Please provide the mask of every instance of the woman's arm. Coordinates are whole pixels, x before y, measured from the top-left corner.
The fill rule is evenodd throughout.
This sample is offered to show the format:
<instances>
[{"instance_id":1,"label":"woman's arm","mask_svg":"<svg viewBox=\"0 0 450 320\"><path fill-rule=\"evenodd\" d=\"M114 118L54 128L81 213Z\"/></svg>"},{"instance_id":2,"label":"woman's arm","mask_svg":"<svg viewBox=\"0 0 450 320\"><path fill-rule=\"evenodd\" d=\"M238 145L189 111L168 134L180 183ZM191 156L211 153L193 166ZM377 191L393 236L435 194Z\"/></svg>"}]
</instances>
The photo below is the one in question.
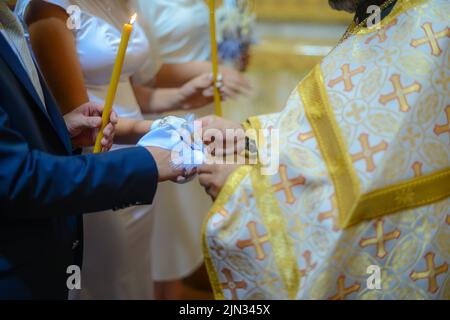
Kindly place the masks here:
<instances>
[{"instance_id":1,"label":"woman's arm","mask_svg":"<svg viewBox=\"0 0 450 320\"><path fill-rule=\"evenodd\" d=\"M185 110L199 108L213 102L213 87L210 62L197 62L199 61L180 64L164 65L157 74L155 81L150 84L144 85L133 84L135 95L143 113L160 113L172 111L180 109ZM223 77L222 81L221 94L223 99L229 98L233 99L243 94L249 95L252 89L250 82L239 72L229 68L223 67L219 67Z\"/></svg>"},{"instance_id":2,"label":"woman's arm","mask_svg":"<svg viewBox=\"0 0 450 320\"><path fill-rule=\"evenodd\" d=\"M63 115L67 114L83 104L89 101L88 93L84 84L82 69L77 54L75 38L73 32L67 28L66 23L68 15L61 7L42 1L32 0L26 12L25 20L29 28L31 42L36 58L48 84L56 100ZM137 142L139 138L146 134L152 123L148 121L141 123L135 120L129 120L120 118L116 127L115 142L121 144L133 144Z\"/></svg>"},{"instance_id":3,"label":"woman's arm","mask_svg":"<svg viewBox=\"0 0 450 320\"><path fill-rule=\"evenodd\" d=\"M199 76L179 88L157 89L150 88L150 86L133 84L133 87L135 95L143 113L160 113L178 110L186 110L200 108L213 102L213 89L211 76L208 74L204 74Z\"/></svg>"},{"instance_id":4,"label":"woman's arm","mask_svg":"<svg viewBox=\"0 0 450 320\"><path fill-rule=\"evenodd\" d=\"M41 1L32 0L29 5L25 15L25 20L29 28L31 44L37 60L48 84L58 104L63 115L72 111L81 105L89 101L87 91L84 85L83 75L76 51L75 39L71 30L67 29L66 22L69 16L61 7Z\"/></svg>"},{"instance_id":5,"label":"woman's arm","mask_svg":"<svg viewBox=\"0 0 450 320\"><path fill-rule=\"evenodd\" d=\"M211 62L205 61L194 61L190 62L177 64L165 64L161 67L156 76L154 86L158 88L174 88L179 87L191 80L203 74L212 72L212 67ZM221 66L220 71L223 77L223 92L225 96L234 99L241 95L250 95L252 88L250 81L240 72L227 67Z\"/></svg>"},{"instance_id":6,"label":"woman's arm","mask_svg":"<svg viewBox=\"0 0 450 320\"><path fill-rule=\"evenodd\" d=\"M212 72L212 67L210 62L204 61L194 61L190 62L177 64L163 64L159 70L156 76L154 83L155 87L162 88L174 88L179 87L196 77L200 76L201 74L208 73Z\"/></svg>"}]
</instances>

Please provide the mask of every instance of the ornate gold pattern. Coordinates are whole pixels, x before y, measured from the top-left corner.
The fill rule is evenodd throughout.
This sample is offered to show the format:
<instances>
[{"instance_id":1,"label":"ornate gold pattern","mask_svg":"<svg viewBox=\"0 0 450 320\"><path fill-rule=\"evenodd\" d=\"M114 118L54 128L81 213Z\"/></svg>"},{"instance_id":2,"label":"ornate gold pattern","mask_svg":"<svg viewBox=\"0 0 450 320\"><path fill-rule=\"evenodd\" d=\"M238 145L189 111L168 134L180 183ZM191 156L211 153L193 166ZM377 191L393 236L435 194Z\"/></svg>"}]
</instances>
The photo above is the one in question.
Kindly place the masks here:
<instances>
[{"instance_id":1,"label":"ornate gold pattern","mask_svg":"<svg viewBox=\"0 0 450 320\"><path fill-rule=\"evenodd\" d=\"M205 224L205 254L214 289L218 298L235 299L449 299L450 170L448 90L442 86L449 73L448 58L450 50L446 36L435 39L443 53L435 55L427 44L412 46L410 42L424 37L423 26L429 22L434 33L444 30L446 23L445 7L450 8L446 0L399 1L388 21L377 34L356 33L336 48L292 93L283 112L250 118L246 128L280 129L280 137L287 147L280 149L280 174L263 178L258 170L247 169L238 180L233 174ZM371 290L367 287L368 267L376 264L381 270L382 290Z\"/></svg>"}]
</instances>

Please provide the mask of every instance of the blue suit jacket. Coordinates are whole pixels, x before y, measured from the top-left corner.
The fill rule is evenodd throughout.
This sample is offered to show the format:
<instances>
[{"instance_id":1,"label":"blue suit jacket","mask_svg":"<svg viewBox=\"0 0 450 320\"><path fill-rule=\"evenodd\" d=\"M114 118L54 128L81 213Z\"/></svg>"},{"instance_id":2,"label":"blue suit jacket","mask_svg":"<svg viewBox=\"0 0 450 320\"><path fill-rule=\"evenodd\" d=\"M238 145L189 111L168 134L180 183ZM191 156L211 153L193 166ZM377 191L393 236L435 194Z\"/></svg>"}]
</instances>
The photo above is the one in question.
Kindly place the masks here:
<instances>
[{"instance_id":1,"label":"blue suit jacket","mask_svg":"<svg viewBox=\"0 0 450 320\"><path fill-rule=\"evenodd\" d=\"M66 299L68 291L66 284L68 275L66 271L69 265L81 265L82 241L82 227L81 214L109 209L118 209L134 205L151 203L157 187L158 175L155 161L144 148L134 148L97 155L73 155L70 139L63 119L45 83L41 78L47 109L43 106L26 72L4 37L0 34L0 299Z\"/></svg>"}]
</instances>

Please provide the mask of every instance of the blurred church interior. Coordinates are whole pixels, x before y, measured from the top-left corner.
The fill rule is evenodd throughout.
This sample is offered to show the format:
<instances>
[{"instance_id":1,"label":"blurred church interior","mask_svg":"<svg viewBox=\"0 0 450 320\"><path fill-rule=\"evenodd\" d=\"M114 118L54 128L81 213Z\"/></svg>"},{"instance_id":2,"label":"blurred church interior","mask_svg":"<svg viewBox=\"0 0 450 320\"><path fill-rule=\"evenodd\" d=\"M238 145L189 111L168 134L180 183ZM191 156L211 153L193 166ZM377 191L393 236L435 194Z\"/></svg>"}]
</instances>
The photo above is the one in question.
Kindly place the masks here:
<instances>
[{"instance_id":1,"label":"blurred church interior","mask_svg":"<svg viewBox=\"0 0 450 320\"><path fill-rule=\"evenodd\" d=\"M252 115L276 112L284 106L292 90L296 85L337 43L345 31L352 18L350 14L332 10L326 0L252 0L251 4L257 16L257 24L256 31L257 43L252 49L248 75L256 89L253 96L249 98L243 98L236 102L228 102L224 109L225 116L237 121L243 121Z\"/></svg>"}]
</instances>

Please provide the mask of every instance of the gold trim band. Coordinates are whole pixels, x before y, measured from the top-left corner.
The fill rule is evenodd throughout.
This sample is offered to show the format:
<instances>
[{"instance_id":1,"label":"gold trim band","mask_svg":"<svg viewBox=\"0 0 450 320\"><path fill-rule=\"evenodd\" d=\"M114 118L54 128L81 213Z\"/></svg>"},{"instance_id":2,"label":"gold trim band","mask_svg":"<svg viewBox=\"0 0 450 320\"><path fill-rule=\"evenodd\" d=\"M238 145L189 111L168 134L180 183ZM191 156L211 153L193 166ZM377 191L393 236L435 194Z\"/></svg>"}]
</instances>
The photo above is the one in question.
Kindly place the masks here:
<instances>
[{"instance_id":1,"label":"gold trim band","mask_svg":"<svg viewBox=\"0 0 450 320\"><path fill-rule=\"evenodd\" d=\"M213 291L216 300L223 300L225 299L220 281L209 251L207 239L207 225L213 215L224 207L241 183L244 178L248 175L252 168L251 166L241 166L231 174L207 216L204 221L202 229L202 242L204 258L206 267Z\"/></svg>"},{"instance_id":2,"label":"gold trim band","mask_svg":"<svg viewBox=\"0 0 450 320\"><path fill-rule=\"evenodd\" d=\"M356 224L362 220L371 219L401 211L418 207L436 202L444 199L450 196L450 169L447 168L433 174L417 178L363 195L354 211L345 222L346 227Z\"/></svg>"},{"instance_id":3,"label":"gold trim band","mask_svg":"<svg viewBox=\"0 0 450 320\"><path fill-rule=\"evenodd\" d=\"M297 261L293 242L289 237L287 230L287 224L274 193L273 189L268 177L261 175L260 170L256 169L251 171L251 178L256 200L256 204L262 217L264 225L268 230L269 239L277 268L284 286L286 288L288 299L295 299L298 291L300 282Z\"/></svg>"},{"instance_id":4,"label":"gold trim band","mask_svg":"<svg viewBox=\"0 0 450 320\"><path fill-rule=\"evenodd\" d=\"M318 143L327 168L335 187L336 196L339 213L339 224L344 227L346 219L346 213L351 212L352 208L356 203L360 192L360 184L355 172L345 144L328 99L320 66L318 64L307 77L301 83L297 89L302 99L307 117Z\"/></svg>"},{"instance_id":5,"label":"gold trim band","mask_svg":"<svg viewBox=\"0 0 450 320\"><path fill-rule=\"evenodd\" d=\"M255 193L256 204L263 220L264 225L267 229L275 260L276 265L289 299L295 299L300 285L299 271L294 244L289 237L288 232L287 223L278 203L268 176L261 175L261 167L257 166L250 173L253 189ZM253 128L260 132L262 128L260 121L257 117L253 117L248 120ZM263 139L263 135L259 135L259 139ZM259 141L260 146L264 141Z\"/></svg>"}]
</instances>

